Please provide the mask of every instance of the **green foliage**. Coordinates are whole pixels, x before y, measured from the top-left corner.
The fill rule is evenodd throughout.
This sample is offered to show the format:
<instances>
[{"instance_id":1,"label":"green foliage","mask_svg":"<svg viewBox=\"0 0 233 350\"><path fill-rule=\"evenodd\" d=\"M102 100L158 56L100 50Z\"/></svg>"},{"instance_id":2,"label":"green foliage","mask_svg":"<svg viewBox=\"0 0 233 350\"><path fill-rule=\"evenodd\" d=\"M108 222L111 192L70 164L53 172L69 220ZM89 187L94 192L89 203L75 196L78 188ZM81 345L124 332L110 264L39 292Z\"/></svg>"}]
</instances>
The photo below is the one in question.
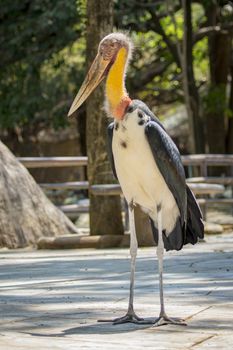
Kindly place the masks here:
<instances>
[{"instance_id":1,"label":"green foliage","mask_svg":"<svg viewBox=\"0 0 233 350\"><path fill-rule=\"evenodd\" d=\"M85 60L85 42L84 38L81 38L70 46L65 48L56 54L54 54L50 60L45 61L41 68L41 81L43 85L43 96L45 104L45 119L47 113L47 121L55 127L55 128L64 126L67 121L66 115L69 107L72 101L71 100L77 92L78 86L80 86L84 78Z\"/></svg>"},{"instance_id":2,"label":"green foliage","mask_svg":"<svg viewBox=\"0 0 233 350\"><path fill-rule=\"evenodd\" d=\"M202 99L203 99L203 106L205 110L206 114L211 115L214 117L215 115L219 116L220 115L224 116L232 117L232 110L229 109L226 94L226 86L222 84L220 84L215 86L210 86L206 94L205 93Z\"/></svg>"},{"instance_id":3,"label":"green foliage","mask_svg":"<svg viewBox=\"0 0 233 350\"><path fill-rule=\"evenodd\" d=\"M62 113L64 116L64 110L57 108L56 114L51 112L58 102L64 91L64 84L62 87L62 80L56 85L54 80L45 79L46 64L53 65L54 71L58 71L62 64L66 65L65 58L61 58L64 46L72 50L72 43L76 41L83 33L85 26L85 15L84 17L85 5L84 0L19 0L11 1L1 0L0 29L0 69L0 126L10 128L17 125L22 126L28 123L46 122L50 118L52 120L61 120ZM72 69L68 61L67 66L67 70ZM70 75L72 78L72 71Z\"/></svg>"},{"instance_id":4,"label":"green foliage","mask_svg":"<svg viewBox=\"0 0 233 350\"><path fill-rule=\"evenodd\" d=\"M74 26L77 22L80 14L77 9L76 0L35 0L31 1L27 0L21 0L11 1L3 0L1 3L1 27L0 25L1 39L0 51L2 59L0 63L2 67L22 60L26 57L35 65L40 65L40 63L51 56L54 52L62 48L70 42L76 39L76 33Z\"/></svg>"},{"instance_id":5,"label":"green foliage","mask_svg":"<svg viewBox=\"0 0 233 350\"><path fill-rule=\"evenodd\" d=\"M128 1L116 1L116 26L127 30L129 27L136 46L134 55L134 59L130 67L130 71L128 77L128 84L130 91L135 91L137 96L152 106L167 104L183 100L183 93L181 69L175 63L174 58L163 37L159 32L158 27L155 22L153 16L155 14L159 17L159 21L163 31L175 49L182 49L183 29L183 12L178 1L167 1L155 3L154 1L145 1L135 4L135 0ZM208 47L207 39L205 38L196 43L193 48L194 67L197 86L201 86L208 78ZM193 3L192 7L193 13L193 30L196 31L206 20L202 4ZM148 81L140 79L146 69L150 73ZM142 83L141 87L137 86L140 81Z\"/></svg>"},{"instance_id":6,"label":"green foliage","mask_svg":"<svg viewBox=\"0 0 233 350\"><path fill-rule=\"evenodd\" d=\"M85 61L85 34L86 18L85 14L86 0L1 0L0 27L0 127L9 128L31 126L36 128L40 125L50 124L56 127L63 127L66 122L66 114L79 85L82 81L86 70ZM183 28L183 13L179 0L156 1L152 0L115 0L115 27L129 31L135 43L134 57L129 68L127 83L128 88L132 97L141 98L151 106L166 105L179 101L183 101L183 92L181 68L164 38L163 33L167 38L175 51L182 50ZM208 39L205 37L195 43L193 47L194 68L196 84L202 91L206 92L209 73ZM202 27L206 25L205 11L213 4L213 0L206 0L202 2L192 2L192 8L193 30L194 34ZM204 101L206 109L223 110L229 114L223 98L223 92L219 90L205 93ZM224 20L231 18L232 14L227 1L221 1L222 16ZM156 15L159 20L160 28L156 22ZM218 102L220 96L221 102Z\"/></svg>"},{"instance_id":7,"label":"green foliage","mask_svg":"<svg viewBox=\"0 0 233 350\"><path fill-rule=\"evenodd\" d=\"M194 69L196 80L198 84L201 82L206 82L208 79L209 73L209 69L208 48L208 41L207 37L204 37L203 39L197 42L193 48L194 68Z\"/></svg>"},{"instance_id":8,"label":"green foliage","mask_svg":"<svg viewBox=\"0 0 233 350\"><path fill-rule=\"evenodd\" d=\"M173 19L169 13L168 14L167 16L161 19L161 23L167 36L169 36L172 40L176 41L178 38L178 40L182 40L183 34L183 17L182 10L180 10L173 14Z\"/></svg>"}]
</instances>

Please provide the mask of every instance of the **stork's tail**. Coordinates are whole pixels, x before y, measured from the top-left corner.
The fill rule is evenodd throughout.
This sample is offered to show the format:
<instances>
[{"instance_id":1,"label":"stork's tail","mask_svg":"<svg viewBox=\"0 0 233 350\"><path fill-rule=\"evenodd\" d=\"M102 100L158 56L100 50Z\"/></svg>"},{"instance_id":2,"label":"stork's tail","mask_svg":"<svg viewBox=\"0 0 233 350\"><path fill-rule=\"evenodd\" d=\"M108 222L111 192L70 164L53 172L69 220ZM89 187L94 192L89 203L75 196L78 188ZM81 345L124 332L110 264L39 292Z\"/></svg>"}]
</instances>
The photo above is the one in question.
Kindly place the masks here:
<instances>
[{"instance_id":1,"label":"stork's tail","mask_svg":"<svg viewBox=\"0 0 233 350\"><path fill-rule=\"evenodd\" d=\"M181 225L180 217L177 219L176 224L173 229L167 236L163 230L163 236L164 246L166 251L173 250L178 250L182 249L183 245L190 243L194 245L198 240L198 238L204 238L204 225L202 219L202 214L194 195L188 186L186 186L187 196L187 218L186 225ZM153 234L156 245L158 244L158 230L154 223L152 219L150 219Z\"/></svg>"},{"instance_id":2,"label":"stork's tail","mask_svg":"<svg viewBox=\"0 0 233 350\"><path fill-rule=\"evenodd\" d=\"M202 214L198 204L192 192L188 186L186 186L187 194L187 220L186 235L184 244L190 243L193 244L197 243L198 239L199 238L203 239L204 235L204 226L202 218Z\"/></svg>"}]
</instances>

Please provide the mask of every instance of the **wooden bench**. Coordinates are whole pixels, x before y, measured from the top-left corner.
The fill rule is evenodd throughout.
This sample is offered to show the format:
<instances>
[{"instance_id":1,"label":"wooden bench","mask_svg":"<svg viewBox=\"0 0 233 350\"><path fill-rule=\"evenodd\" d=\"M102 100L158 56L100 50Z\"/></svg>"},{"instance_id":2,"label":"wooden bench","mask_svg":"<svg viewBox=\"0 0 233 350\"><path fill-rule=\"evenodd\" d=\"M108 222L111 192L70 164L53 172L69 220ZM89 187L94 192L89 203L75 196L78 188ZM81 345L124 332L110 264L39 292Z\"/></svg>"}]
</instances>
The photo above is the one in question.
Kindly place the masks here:
<instances>
[{"instance_id":1,"label":"wooden bench","mask_svg":"<svg viewBox=\"0 0 233 350\"><path fill-rule=\"evenodd\" d=\"M89 184L88 181L76 181L78 182L73 182L55 183L41 183L39 184L41 188L49 190L86 190L89 188Z\"/></svg>"},{"instance_id":2,"label":"wooden bench","mask_svg":"<svg viewBox=\"0 0 233 350\"><path fill-rule=\"evenodd\" d=\"M119 184L103 184L101 185L95 185L91 186L89 190L90 190L92 194L99 196L113 196L122 194L121 188ZM189 186L195 194L202 195L210 194L213 195L225 192L224 191L224 186L216 184L207 184L201 183L195 184L189 183ZM77 217L77 214L85 213L89 213L89 205L75 204L70 205L63 205L59 207L65 214L71 218ZM214 198L213 200L206 199L204 200L202 199L198 199L199 204L203 205L207 203L210 204L214 202ZM71 186L67 188L72 188L72 186Z\"/></svg>"},{"instance_id":3,"label":"wooden bench","mask_svg":"<svg viewBox=\"0 0 233 350\"><path fill-rule=\"evenodd\" d=\"M228 185L233 186L233 155L211 155L201 154L199 155L186 155L181 157L184 165L188 170L189 176L187 182L192 190L198 197L203 195L203 198L198 198L198 201L202 206L205 216L206 205L211 205L216 203L221 204L233 204L233 198L205 198L208 196L212 196L224 193L224 185ZM105 196L120 195L121 193L120 185L116 184L94 185L90 187L88 181L74 181L76 182L52 183L44 183L39 185L45 190L89 190L92 194L100 196L107 195ZM17 159L28 168L72 167L88 166L88 157L74 157L21 157ZM89 211L89 205L73 204L60 206L60 209L66 213L70 217L76 217L78 213L84 213ZM208 166L226 166L231 167L232 176L224 177L208 177ZM193 167L198 167L201 176L197 177L193 177Z\"/></svg>"},{"instance_id":4,"label":"wooden bench","mask_svg":"<svg viewBox=\"0 0 233 350\"><path fill-rule=\"evenodd\" d=\"M222 185L217 184L195 183L191 183L189 182L188 184L192 191L196 194L216 194L223 193L224 191L224 186ZM91 193L95 195L118 195L122 194L121 188L119 184L107 184L105 185L95 185L91 186Z\"/></svg>"},{"instance_id":5,"label":"wooden bench","mask_svg":"<svg viewBox=\"0 0 233 350\"><path fill-rule=\"evenodd\" d=\"M233 185L233 177L225 177L227 176L217 177L206 176L204 177L192 177L187 179L187 182L194 183L199 183L214 184L231 185Z\"/></svg>"}]
</instances>

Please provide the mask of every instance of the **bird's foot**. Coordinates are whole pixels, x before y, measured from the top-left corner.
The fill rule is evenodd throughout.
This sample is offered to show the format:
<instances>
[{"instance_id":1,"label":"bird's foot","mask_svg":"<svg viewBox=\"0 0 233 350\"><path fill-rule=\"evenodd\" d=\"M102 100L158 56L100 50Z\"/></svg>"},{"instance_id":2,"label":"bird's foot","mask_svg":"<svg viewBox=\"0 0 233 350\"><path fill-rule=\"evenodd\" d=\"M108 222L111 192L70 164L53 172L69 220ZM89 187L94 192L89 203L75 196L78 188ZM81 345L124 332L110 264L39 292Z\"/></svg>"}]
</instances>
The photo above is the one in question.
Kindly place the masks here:
<instances>
[{"instance_id":1,"label":"bird's foot","mask_svg":"<svg viewBox=\"0 0 233 350\"><path fill-rule=\"evenodd\" d=\"M99 320L97 321L100 322L112 322L114 326L115 325L127 323L144 324L151 324L155 323L151 320L146 320L137 316L134 311L132 312L127 312L127 314L125 316L113 319Z\"/></svg>"},{"instance_id":2,"label":"bird's foot","mask_svg":"<svg viewBox=\"0 0 233 350\"><path fill-rule=\"evenodd\" d=\"M186 326L187 325L183 319L179 318L171 318L169 317L165 314L161 314L155 321L153 325L154 327L158 327L159 326L171 324L178 325Z\"/></svg>"}]
</instances>

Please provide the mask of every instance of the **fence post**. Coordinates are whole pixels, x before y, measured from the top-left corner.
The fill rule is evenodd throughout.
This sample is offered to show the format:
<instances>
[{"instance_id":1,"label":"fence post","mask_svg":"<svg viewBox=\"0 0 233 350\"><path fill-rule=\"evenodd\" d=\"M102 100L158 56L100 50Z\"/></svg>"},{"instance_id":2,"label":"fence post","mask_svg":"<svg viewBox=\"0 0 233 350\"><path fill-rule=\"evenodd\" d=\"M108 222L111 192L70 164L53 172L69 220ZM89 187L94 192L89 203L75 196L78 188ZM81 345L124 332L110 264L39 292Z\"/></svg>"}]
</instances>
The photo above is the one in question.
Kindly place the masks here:
<instances>
[{"instance_id":1,"label":"fence post","mask_svg":"<svg viewBox=\"0 0 233 350\"><path fill-rule=\"evenodd\" d=\"M200 165L201 175L201 177L206 177L208 176L208 172L206 159L203 159ZM200 204L202 211L204 221L205 219L206 221L207 211L207 207L206 207L207 205L205 201L201 206ZM203 195L204 198L208 197L206 196L208 195Z\"/></svg>"}]
</instances>

